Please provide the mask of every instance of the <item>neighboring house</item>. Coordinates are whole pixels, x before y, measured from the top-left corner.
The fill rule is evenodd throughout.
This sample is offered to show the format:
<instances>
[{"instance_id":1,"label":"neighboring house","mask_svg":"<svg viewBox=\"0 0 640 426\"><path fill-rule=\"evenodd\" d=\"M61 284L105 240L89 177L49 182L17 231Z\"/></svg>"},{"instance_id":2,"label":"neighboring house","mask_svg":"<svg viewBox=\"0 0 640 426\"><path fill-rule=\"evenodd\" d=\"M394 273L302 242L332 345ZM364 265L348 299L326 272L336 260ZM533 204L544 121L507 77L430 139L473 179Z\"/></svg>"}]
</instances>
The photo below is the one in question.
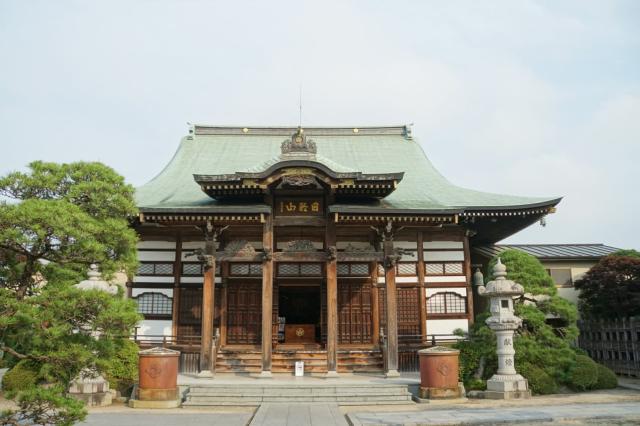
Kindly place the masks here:
<instances>
[{"instance_id":1,"label":"neighboring house","mask_svg":"<svg viewBox=\"0 0 640 426\"><path fill-rule=\"evenodd\" d=\"M477 247L472 248L472 257L474 265L483 266L482 271L491 258L508 249L516 249L536 257L542 264L554 280L560 296L572 302L577 304L579 291L574 288L574 282L580 278L603 257L611 254L621 249L601 244L497 244Z\"/></svg>"}]
</instances>

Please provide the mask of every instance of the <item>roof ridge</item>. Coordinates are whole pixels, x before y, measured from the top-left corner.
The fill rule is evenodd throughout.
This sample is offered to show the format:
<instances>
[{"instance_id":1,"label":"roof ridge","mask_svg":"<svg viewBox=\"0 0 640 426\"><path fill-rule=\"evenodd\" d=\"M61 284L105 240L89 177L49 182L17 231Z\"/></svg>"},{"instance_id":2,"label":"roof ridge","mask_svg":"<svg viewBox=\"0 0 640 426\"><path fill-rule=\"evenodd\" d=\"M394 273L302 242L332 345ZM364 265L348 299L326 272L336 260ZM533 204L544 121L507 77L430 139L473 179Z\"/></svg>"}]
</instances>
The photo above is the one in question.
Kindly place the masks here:
<instances>
[{"instance_id":1,"label":"roof ridge","mask_svg":"<svg viewBox=\"0 0 640 426\"><path fill-rule=\"evenodd\" d=\"M360 136L383 135L393 135L402 136L407 139L412 139L411 130L410 125L402 125L376 126L305 126L301 127L304 132L313 136ZM299 126L224 126L200 124L191 124L189 133L197 135L236 135L249 136L253 135L290 136L298 130Z\"/></svg>"}]
</instances>

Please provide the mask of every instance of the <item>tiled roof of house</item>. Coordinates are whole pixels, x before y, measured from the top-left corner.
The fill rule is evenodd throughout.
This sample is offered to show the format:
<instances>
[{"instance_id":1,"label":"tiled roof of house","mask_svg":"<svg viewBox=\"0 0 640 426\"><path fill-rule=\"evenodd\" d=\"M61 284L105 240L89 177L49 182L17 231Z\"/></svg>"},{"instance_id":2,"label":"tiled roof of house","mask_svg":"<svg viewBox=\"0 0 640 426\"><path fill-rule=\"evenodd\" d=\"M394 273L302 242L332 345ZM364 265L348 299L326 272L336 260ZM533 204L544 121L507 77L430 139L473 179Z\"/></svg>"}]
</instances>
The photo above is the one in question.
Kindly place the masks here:
<instances>
[{"instance_id":1,"label":"tiled roof of house","mask_svg":"<svg viewBox=\"0 0 640 426\"><path fill-rule=\"evenodd\" d=\"M595 260L611 254L621 249L601 244L500 244L494 245L480 246L473 249L475 253L491 258L508 249L514 249L519 250L534 256L539 259L554 260Z\"/></svg>"}]
</instances>

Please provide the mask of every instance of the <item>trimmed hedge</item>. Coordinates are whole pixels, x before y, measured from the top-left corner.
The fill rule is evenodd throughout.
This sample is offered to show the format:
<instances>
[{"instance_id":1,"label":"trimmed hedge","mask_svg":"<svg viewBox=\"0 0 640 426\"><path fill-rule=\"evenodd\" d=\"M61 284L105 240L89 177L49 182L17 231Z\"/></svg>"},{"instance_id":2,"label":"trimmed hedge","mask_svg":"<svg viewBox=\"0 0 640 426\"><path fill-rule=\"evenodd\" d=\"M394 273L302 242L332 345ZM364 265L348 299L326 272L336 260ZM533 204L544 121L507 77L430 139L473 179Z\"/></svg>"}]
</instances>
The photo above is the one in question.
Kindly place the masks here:
<instances>
[{"instance_id":1,"label":"trimmed hedge","mask_svg":"<svg viewBox=\"0 0 640 426\"><path fill-rule=\"evenodd\" d=\"M611 389L617 387L618 383L617 377L614 372L605 366L597 363L597 381L595 385L594 389Z\"/></svg>"},{"instance_id":2,"label":"trimmed hedge","mask_svg":"<svg viewBox=\"0 0 640 426\"><path fill-rule=\"evenodd\" d=\"M597 368L597 364L592 359L585 355L577 355L575 365L569 375L569 382L571 387L577 390L582 391L593 389L596 384L598 379Z\"/></svg>"},{"instance_id":3,"label":"trimmed hedge","mask_svg":"<svg viewBox=\"0 0 640 426\"><path fill-rule=\"evenodd\" d=\"M534 394L541 394L543 395L556 393L558 389L557 385L553 378L543 369L531 364L526 363L519 367L518 369L521 375L525 377L528 381L529 387Z\"/></svg>"}]
</instances>

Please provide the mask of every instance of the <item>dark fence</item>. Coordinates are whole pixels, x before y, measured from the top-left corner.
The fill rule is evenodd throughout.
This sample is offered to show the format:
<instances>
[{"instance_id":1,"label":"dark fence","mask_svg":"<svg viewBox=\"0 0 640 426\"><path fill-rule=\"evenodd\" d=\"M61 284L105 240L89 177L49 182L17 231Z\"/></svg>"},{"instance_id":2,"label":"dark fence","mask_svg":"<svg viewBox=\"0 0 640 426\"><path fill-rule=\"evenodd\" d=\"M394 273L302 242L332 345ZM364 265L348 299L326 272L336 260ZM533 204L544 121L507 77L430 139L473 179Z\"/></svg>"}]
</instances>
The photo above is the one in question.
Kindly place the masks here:
<instances>
[{"instance_id":1,"label":"dark fence","mask_svg":"<svg viewBox=\"0 0 640 426\"><path fill-rule=\"evenodd\" d=\"M419 350L438 345L445 346L450 346L465 338L454 335L438 335L434 334L425 336L419 335L398 335L398 369L402 372L419 372L419 357L417 353Z\"/></svg>"},{"instance_id":2,"label":"dark fence","mask_svg":"<svg viewBox=\"0 0 640 426\"><path fill-rule=\"evenodd\" d=\"M640 317L632 317L614 320L593 320L587 321L583 320L577 321L580 332L578 343L579 347L587 352L592 359L608 367L618 374L630 376L640 377Z\"/></svg>"},{"instance_id":3,"label":"dark fence","mask_svg":"<svg viewBox=\"0 0 640 426\"><path fill-rule=\"evenodd\" d=\"M154 335L138 335L136 327L136 334L131 338L143 349L159 346L180 351L179 370L180 373L196 374L199 372L200 350L200 344L201 340L200 336L176 336Z\"/></svg>"}]
</instances>

